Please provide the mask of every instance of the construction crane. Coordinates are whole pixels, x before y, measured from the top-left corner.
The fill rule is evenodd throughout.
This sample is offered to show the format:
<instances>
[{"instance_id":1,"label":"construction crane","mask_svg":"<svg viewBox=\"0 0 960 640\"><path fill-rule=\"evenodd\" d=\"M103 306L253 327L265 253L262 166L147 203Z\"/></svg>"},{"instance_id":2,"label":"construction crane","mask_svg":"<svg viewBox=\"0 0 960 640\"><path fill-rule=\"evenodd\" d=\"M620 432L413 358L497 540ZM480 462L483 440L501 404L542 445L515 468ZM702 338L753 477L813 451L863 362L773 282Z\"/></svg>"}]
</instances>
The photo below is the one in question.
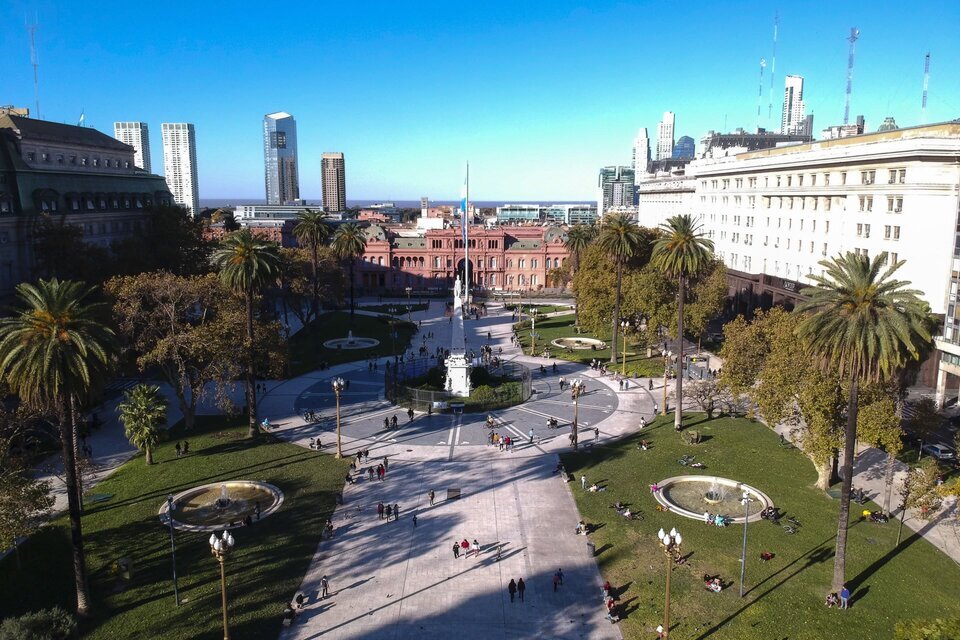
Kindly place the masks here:
<instances>
[{"instance_id":1,"label":"construction crane","mask_svg":"<svg viewBox=\"0 0 960 640\"><path fill-rule=\"evenodd\" d=\"M925 56L924 71L923 81L922 100L921 123L925 125L927 114L927 103L929 79L930 54L928 51Z\"/></svg>"},{"instance_id":2,"label":"construction crane","mask_svg":"<svg viewBox=\"0 0 960 640\"><path fill-rule=\"evenodd\" d=\"M759 133L760 129L761 116L763 81L764 71L766 64L765 59L761 58L760 61L759 87L758 94L757 119L756 123L757 133Z\"/></svg>"},{"instance_id":3,"label":"construction crane","mask_svg":"<svg viewBox=\"0 0 960 640\"><path fill-rule=\"evenodd\" d=\"M776 55L777 42L778 38L779 18L778 12L776 12L774 20L773 37L773 52L771 64L770 83L770 89L768 107L768 122L772 117L772 104L774 92L775 77Z\"/></svg>"},{"instance_id":4,"label":"construction crane","mask_svg":"<svg viewBox=\"0 0 960 640\"><path fill-rule=\"evenodd\" d=\"M846 126L849 122L849 117L850 101L852 90L852 83L855 52L855 44L861 32L856 27L852 27L848 39L850 45L849 49L847 75L845 105L843 123Z\"/></svg>"},{"instance_id":5,"label":"construction crane","mask_svg":"<svg viewBox=\"0 0 960 640\"><path fill-rule=\"evenodd\" d=\"M35 34L38 26L35 21L34 23L26 25L30 38L31 58L31 62L33 69L35 94L36 118L41 120L39 97L38 70L38 60L35 43Z\"/></svg>"}]
</instances>

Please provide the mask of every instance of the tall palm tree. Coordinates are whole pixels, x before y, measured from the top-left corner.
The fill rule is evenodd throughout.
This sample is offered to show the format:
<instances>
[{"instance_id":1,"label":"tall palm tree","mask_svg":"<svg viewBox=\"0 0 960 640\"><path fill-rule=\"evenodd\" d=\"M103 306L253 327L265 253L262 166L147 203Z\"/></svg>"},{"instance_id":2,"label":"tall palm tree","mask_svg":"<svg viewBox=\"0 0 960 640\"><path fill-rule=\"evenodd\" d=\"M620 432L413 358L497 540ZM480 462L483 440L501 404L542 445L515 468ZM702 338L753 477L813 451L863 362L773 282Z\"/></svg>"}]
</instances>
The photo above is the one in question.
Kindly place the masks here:
<instances>
[{"instance_id":1,"label":"tall palm tree","mask_svg":"<svg viewBox=\"0 0 960 640\"><path fill-rule=\"evenodd\" d=\"M280 270L281 260L278 244L254 237L249 229L243 229L225 237L211 256L211 263L219 269L221 282L238 294L243 296L246 304L246 342L247 358L246 367L246 397L249 419L249 434L252 438L257 432L257 412L254 331L254 298L262 289L275 280Z\"/></svg>"},{"instance_id":2,"label":"tall palm tree","mask_svg":"<svg viewBox=\"0 0 960 640\"><path fill-rule=\"evenodd\" d=\"M354 273L356 260L365 252L366 238L363 229L354 223L346 223L339 226L333 236L332 246L338 258L342 260L349 260L350 266L350 322L354 321L355 299L355 280Z\"/></svg>"},{"instance_id":3,"label":"tall palm tree","mask_svg":"<svg viewBox=\"0 0 960 640\"><path fill-rule=\"evenodd\" d=\"M81 522L81 500L78 494L73 423L75 406L107 377L111 358L116 348L115 334L104 322L108 307L101 303L88 302L95 289L78 282L40 279L37 284L23 283L17 286L17 296L21 305L12 316L0 319L0 375L27 405L54 409L59 416L60 434L71 534L71 544L78 614L84 616L89 613L89 597Z\"/></svg>"},{"instance_id":4,"label":"tall palm tree","mask_svg":"<svg viewBox=\"0 0 960 640\"><path fill-rule=\"evenodd\" d=\"M571 262L571 275L574 275L579 269L581 260L583 253L596 236L595 229L592 225L577 224L570 228L567 233L567 237L564 244L570 256ZM575 326L579 326L578 308L575 306Z\"/></svg>"},{"instance_id":5,"label":"tall palm tree","mask_svg":"<svg viewBox=\"0 0 960 640\"><path fill-rule=\"evenodd\" d=\"M819 262L826 272L824 276L810 276L817 286L800 291L807 299L797 307L797 312L811 314L798 325L796 333L806 344L819 365L825 370L835 372L850 382L845 429L844 456L833 582L834 590L845 582L845 558L858 408L858 391L860 383L890 380L912 360L916 360L931 341L928 320L928 307L920 297L921 291L906 288L910 283L892 278L893 273L904 263L900 261L890 266L885 252L873 258L848 252L833 259Z\"/></svg>"},{"instance_id":6,"label":"tall palm tree","mask_svg":"<svg viewBox=\"0 0 960 640\"><path fill-rule=\"evenodd\" d=\"M682 427L683 339L683 317L686 285L689 278L701 272L712 261L713 243L701 233L701 226L688 214L673 216L659 227L663 235L655 242L651 259L652 265L667 275L678 280L678 330L680 367L676 377L675 429L679 431Z\"/></svg>"},{"instance_id":7,"label":"tall palm tree","mask_svg":"<svg viewBox=\"0 0 960 640\"><path fill-rule=\"evenodd\" d=\"M298 221L292 232L300 245L308 247L311 253L313 306L312 311L314 320L319 316L319 280L318 267L319 259L318 254L319 246L327 241L331 234L331 229L322 212L306 209L298 214Z\"/></svg>"},{"instance_id":8,"label":"tall palm tree","mask_svg":"<svg viewBox=\"0 0 960 640\"><path fill-rule=\"evenodd\" d=\"M120 418L125 428L125 434L133 446L145 453L147 466L153 464L152 450L160 441L161 429L165 426L167 417L167 402L160 392L159 386L153 385L139 384L124 393L124 401L117 406Z\"/></svg>"},{"instance_id":9,"label":"tall palm tree","mask_svg":"<svg viewBox=\"0 0 960 640\"><path fill-rule=\"evenodd\" d=\"M627 261L635 255L640 247L642 240L640 228L626 214L615 214L607 217L604 221L598 240L599 247L613 260L616 266L616 286L612 326L611 356L610 362L616 365L618 352L617 345L620 317L621 289L623 268Z\"/></svg>"}]
</instances>

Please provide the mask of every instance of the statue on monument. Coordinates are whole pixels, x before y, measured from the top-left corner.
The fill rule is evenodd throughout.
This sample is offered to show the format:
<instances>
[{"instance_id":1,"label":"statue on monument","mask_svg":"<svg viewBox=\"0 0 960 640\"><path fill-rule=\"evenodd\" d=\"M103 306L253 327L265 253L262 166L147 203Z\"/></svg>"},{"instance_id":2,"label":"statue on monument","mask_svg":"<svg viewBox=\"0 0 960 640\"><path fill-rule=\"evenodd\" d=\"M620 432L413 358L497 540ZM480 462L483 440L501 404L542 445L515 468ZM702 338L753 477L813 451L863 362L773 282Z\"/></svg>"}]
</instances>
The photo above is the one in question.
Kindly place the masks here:
<instances>
[{"instance_id":1,"label":"statue on monument","mask_svg":"<svg viewBox=\"0 0 960 640\"><path fill-rule=\"evenodd\" d=\"M454 293L455 299L461 299L462 287L459 275L455 279L454 289Z\"/></svg>"}]
</instances>

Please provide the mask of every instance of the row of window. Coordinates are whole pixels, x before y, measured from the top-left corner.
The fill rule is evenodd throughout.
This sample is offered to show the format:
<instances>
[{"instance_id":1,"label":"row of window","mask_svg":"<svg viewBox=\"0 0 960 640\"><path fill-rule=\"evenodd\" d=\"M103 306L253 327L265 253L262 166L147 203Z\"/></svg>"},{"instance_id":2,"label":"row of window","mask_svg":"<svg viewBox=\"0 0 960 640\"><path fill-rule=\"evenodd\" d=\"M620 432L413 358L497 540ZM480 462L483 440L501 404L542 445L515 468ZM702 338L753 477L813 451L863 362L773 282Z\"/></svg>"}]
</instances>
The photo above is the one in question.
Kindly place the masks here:
<instances>
[{"instance_id":1,"label":"row of window","mask_svg":"<svg viewBox=\"0 0 960 640\"><path fill-rule=\"evenodd\" d=\"M743 189L746 180L747 188L754 189L758 188L787 187L818 186L818 181L824 186L829 186L833 175L837 175L837 185L848 185L848 171L840 172L804 173L791 173L762 176L762 181L756 176L744 178L724 178L707 180L702 178L700 186L702 190L728 190L732 187L736 189ZM896 167L880 171L886 173L887 184L906 184L906 168ZM876 184L878 170L865 170L859 172L859 184L864 185Z\"/></svg>"},{"instance_id":2,"label":"row of window","mask_svg":"<svg viewBox=\"0 0 960 640\"><path fill-rule=\"evenodd\" d=\"M884 240L899 240L901 227L896 225L884 225ZM870 238L871 224L868 223L862 224L857 223L857 237Z\"/></svg>"},{"instance_id":3,"label":"row of window","mask_svg":"<svg viewBox=\"0 0 960 640\"><path fill-rule=\"evenodd\" d=\"M26 151L23 156L28 163L33 164L37 162L39 157L39 162L50 164L79 166L83 167L90 166L97 168L101 167L108 168L119 168L130 169L132 164L128 161L115 158L109 158L91 157L74 154Z\"/></svg>"},{"instance_id":4,"label":"row of window","mask_svg":"<svg viewBox=\"0 0 960 640\"><path fill-rule=\"evenodd\" d=\"M793 209L817 211L817 210L830 211L834 205L838 206L845 205L847 201L846 196L826 196L822 197L812 196L762 196L761 204L764 209ZM901 213L903 208L903 195L891 195L886 197L887 213ZM859 196L859 211L873 211L874 196ZM746 200L747 208L756 209L756 196L749 196ZM740 209L743 205L742 196L733 196L733 206ZM721 196L720 203L725 207L729 207L731 199L727 196ZM700 196L700 202L705 208L708 204L707 196ZM717 196L710 196L709 205L717 205Z\"/></svg>"},{"instance_id":5,"label":"row of window","mask_svg":"<svg viewBox=\"0 0 960 640\"><path fill-rule=\"evenodd\" d=\"M396 268L425 269L425 261L424 257L393 257L392 266ZM437 269L445 267L451 269L454 261L450 258L443 258L436 255L433 259L433 268ZM567 261L558 257L556 258L544 258L544 268L558 268ZM497 257L490 257L485 265L482 258L477 258L478 268L497 269ZM362 260L372 265L384 266L384 259L381 255L376 257L364 255ZM520 257L517 261L517 268L522 269L528 268L528 260ZM539 268L538 258L531 258L529 262L529 269L535 269ZM513 258L507 258L505 262L508 269L514 266Z\"/></svg>"}]
</instances>

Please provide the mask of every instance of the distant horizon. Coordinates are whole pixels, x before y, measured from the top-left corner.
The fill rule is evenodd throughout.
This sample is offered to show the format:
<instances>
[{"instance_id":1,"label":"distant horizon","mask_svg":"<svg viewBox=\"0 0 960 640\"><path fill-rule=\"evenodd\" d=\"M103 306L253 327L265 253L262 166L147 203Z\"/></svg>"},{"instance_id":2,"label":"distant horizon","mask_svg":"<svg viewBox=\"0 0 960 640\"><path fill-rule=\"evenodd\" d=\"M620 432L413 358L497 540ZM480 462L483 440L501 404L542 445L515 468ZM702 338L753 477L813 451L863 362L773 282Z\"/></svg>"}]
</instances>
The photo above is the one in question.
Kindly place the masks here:
<instances>
[{"instance_id":1,"label":"distant horizon","mask_svg":"<svg viewBox=\"0 0 960 640\"><path fill-rule=\"evenodd\" d=\"M543 199L545 200L470 200L471 205L482 208L494 208L499 206L519 204L534 204L546 206L565 204L596 204L596 200ZM206 208L247 205L266 205L265 199L216 197L214 198L200 198L201 207ZM388 199L369 199L347 200L348 207L362 207L385 202L392 202L399 208L407 208L420 209L420 200L400 200L386 198ZM430 200L430 206L459 206L460 200ZM306 200L302 205L321 207L322 202Z\"/></svg>"}]
</instances>

